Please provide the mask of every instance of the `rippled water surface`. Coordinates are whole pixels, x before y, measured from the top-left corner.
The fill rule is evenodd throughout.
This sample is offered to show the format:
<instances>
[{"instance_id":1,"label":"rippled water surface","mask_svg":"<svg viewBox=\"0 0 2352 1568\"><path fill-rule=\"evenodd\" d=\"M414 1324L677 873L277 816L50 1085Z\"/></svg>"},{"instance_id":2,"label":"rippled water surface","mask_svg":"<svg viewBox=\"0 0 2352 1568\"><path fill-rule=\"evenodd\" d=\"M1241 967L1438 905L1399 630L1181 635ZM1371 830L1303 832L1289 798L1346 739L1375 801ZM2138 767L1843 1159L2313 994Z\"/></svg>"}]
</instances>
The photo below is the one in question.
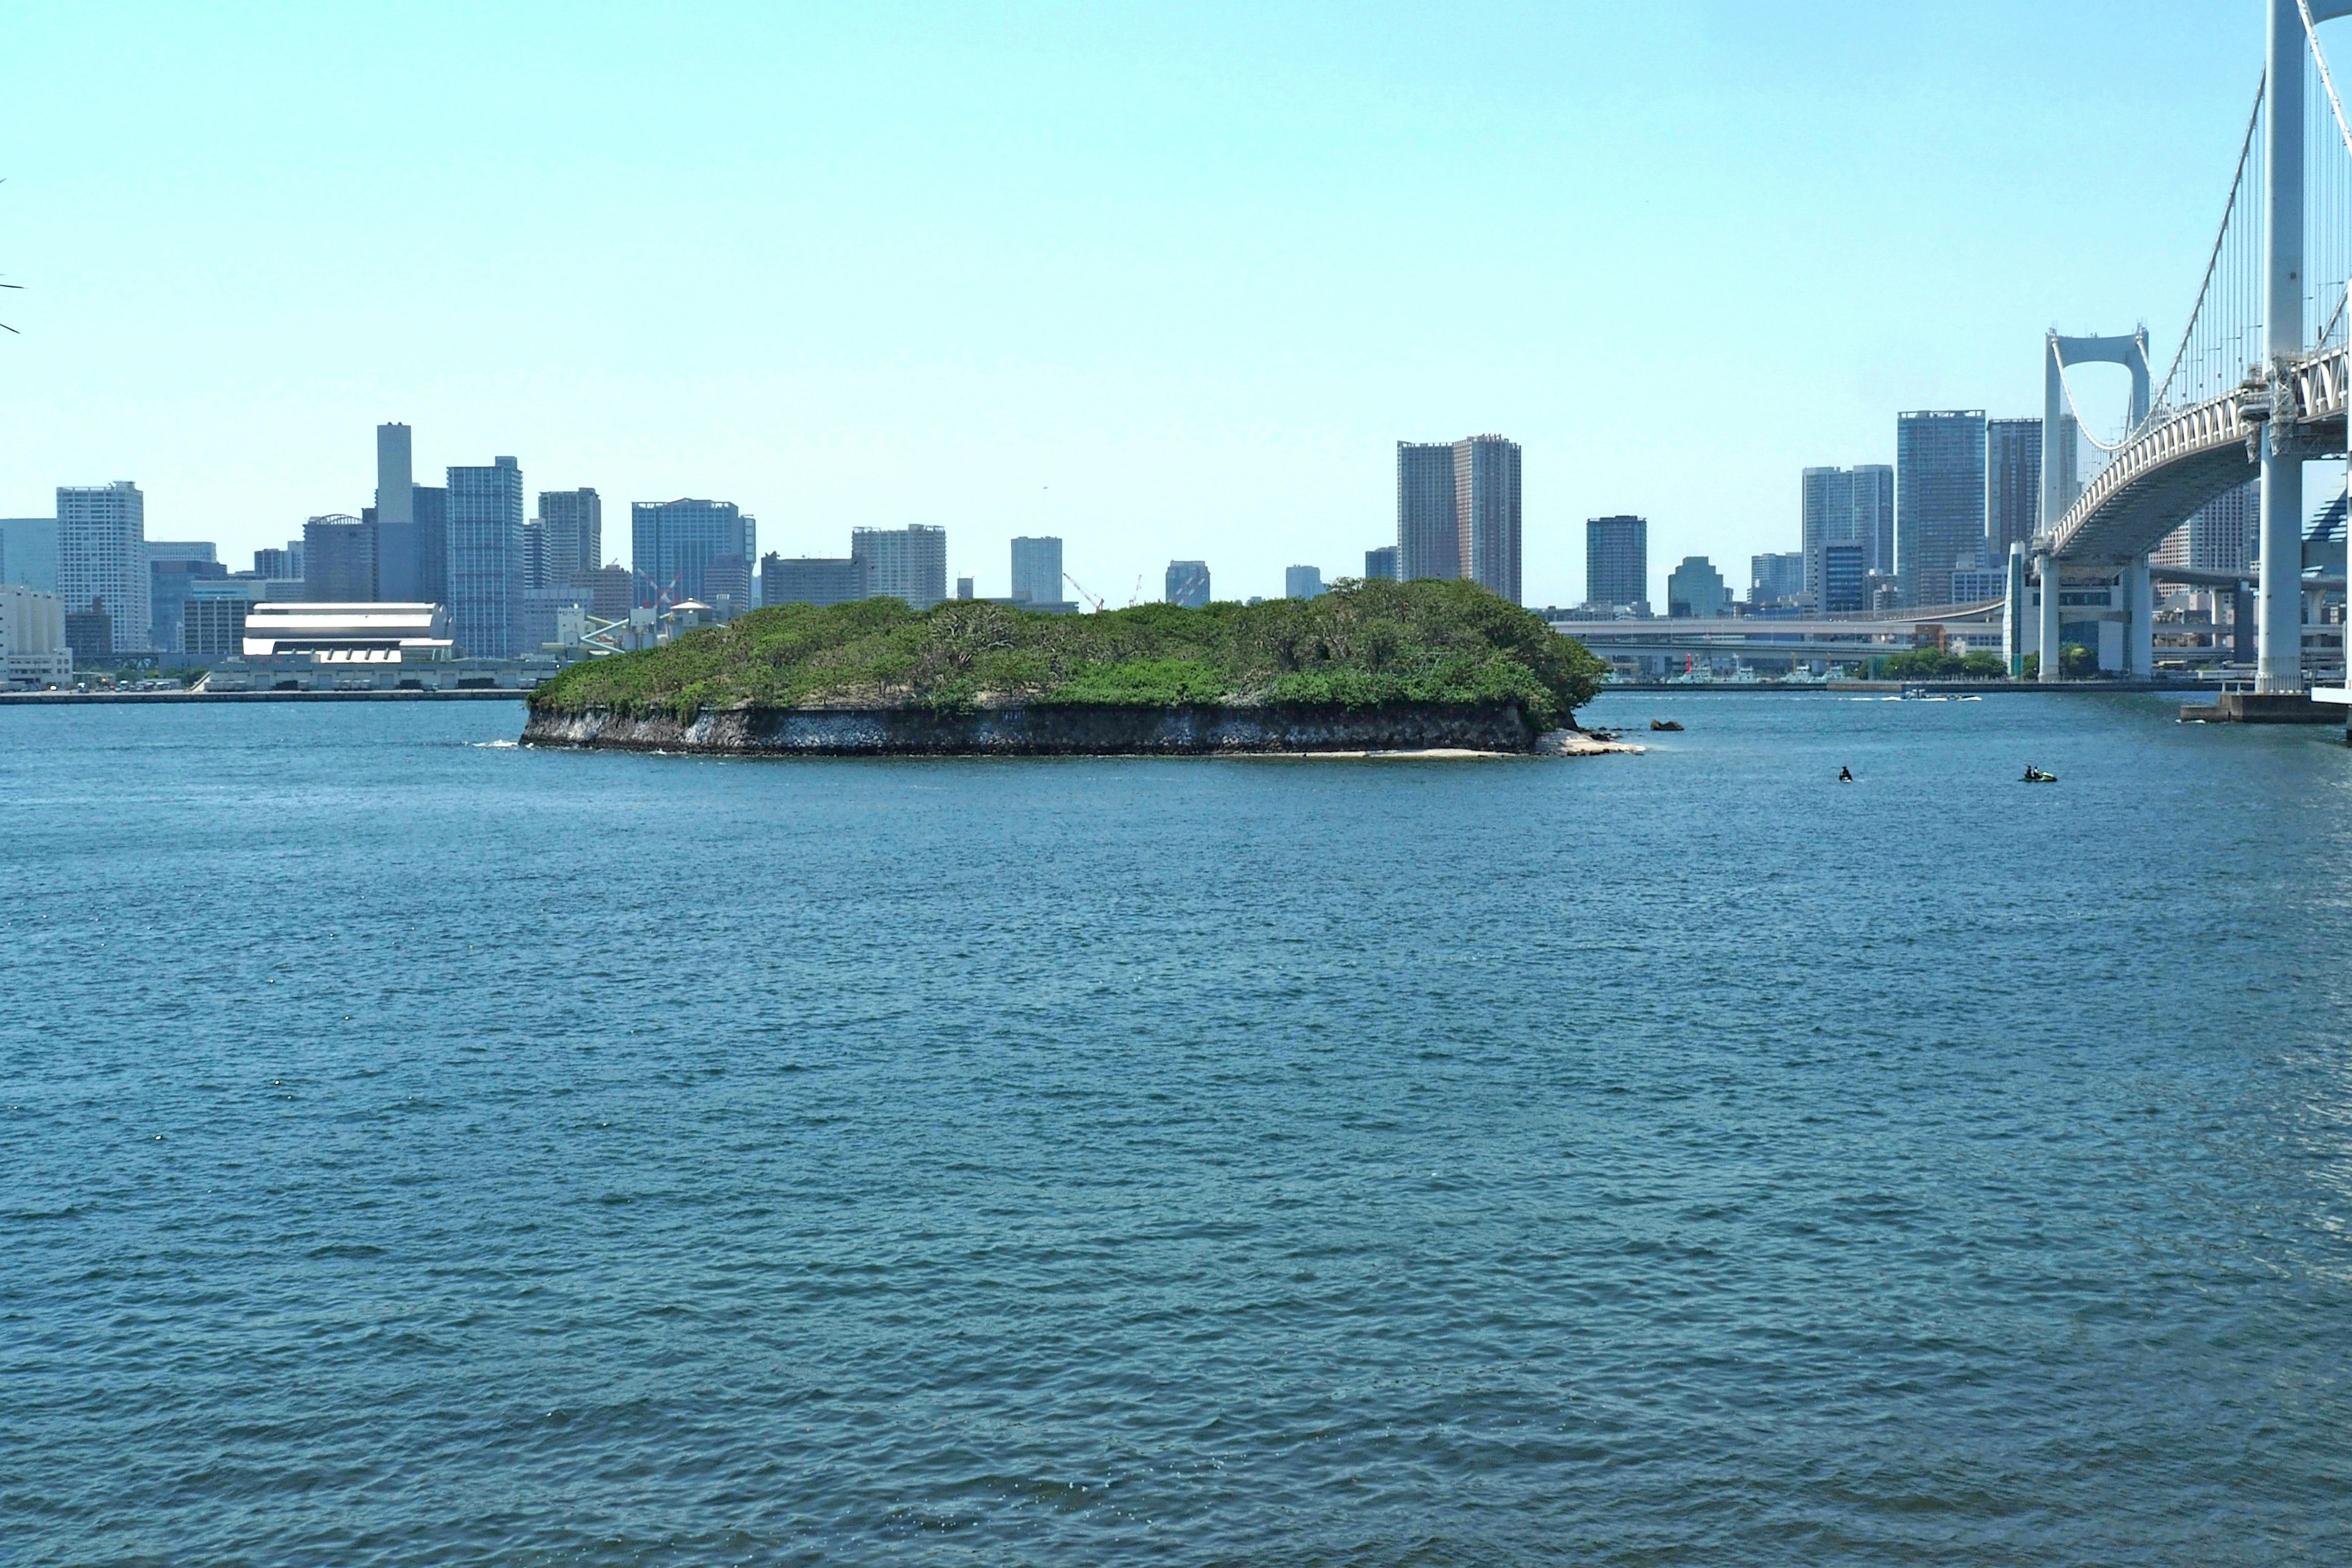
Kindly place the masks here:
<instances>
[{"instance_id":1,"label":"rippled water surface","mask_svg":"<svg viewBox=\"0 0 2352 1568\"><path fill-rule=\"evenodd\" d=\"M727 762L520 751L508 704L0 710L0 1561L79 1563L2240 1563L2352 1560L2352 1047L2347 1045L2352 757L2328 731L2179 727L2153 700L2021 696L1965 704L1711 695L1603 700L1600 721L1685 720L1649 756L1564 762Z\"/></svg>"}]
</instances>

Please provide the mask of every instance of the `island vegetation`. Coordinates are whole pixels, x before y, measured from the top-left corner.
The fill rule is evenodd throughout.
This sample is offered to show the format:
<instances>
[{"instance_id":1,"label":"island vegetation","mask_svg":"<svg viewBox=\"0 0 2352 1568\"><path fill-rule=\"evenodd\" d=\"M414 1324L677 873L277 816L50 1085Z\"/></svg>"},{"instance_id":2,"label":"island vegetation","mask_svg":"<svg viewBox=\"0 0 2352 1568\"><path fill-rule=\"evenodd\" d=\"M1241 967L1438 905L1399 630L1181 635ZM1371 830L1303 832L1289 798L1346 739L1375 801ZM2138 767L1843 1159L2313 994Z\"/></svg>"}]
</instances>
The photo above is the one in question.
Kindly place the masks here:
<instances>
[{"instance_id":1,"label":"island vegetation","mask_svg":"<svg viewBox=\"0 0 2352 1568\"><path fill-rule=\"evenodd\" d=\"M913 709L950 715L983 709L1168 708L1207 705L1361 710L1516 707L1534 731L1561 727L1599 691L1607 666L1580 644L1553 632L1542 618L1465 581L1345 581L1314 599L1214 604L1198 610L1155 604L1090 615L1053 616L983 601L951 601L922 613L887 597L824 607L796 605L763 608L655 648L575 664L539 688L530 700L535 716L573 715L600 710L626 717L689 719L709 710Z\"/></svg>"}]
</instances>

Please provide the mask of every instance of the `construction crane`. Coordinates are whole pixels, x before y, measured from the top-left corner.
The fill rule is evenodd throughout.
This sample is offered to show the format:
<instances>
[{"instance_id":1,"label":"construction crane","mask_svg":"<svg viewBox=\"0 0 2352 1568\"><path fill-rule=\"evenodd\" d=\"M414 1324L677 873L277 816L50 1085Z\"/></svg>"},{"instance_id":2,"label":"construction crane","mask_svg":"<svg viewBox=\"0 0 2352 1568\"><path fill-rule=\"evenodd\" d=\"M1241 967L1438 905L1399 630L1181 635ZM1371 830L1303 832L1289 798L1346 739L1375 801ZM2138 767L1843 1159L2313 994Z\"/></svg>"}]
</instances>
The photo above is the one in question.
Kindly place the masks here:
<instances>
[{"instance_id":1,"label":"construction crane","mask_svg":"<svg viewBox=\"0 0 2352 1568\"><path fill-rule=\"evenodd\" d=\"M1077 594L1082 601L1090 602L1096 613L1102 613L1107 609L1104 601L1089 593L1071 575L1066 572L1063 577Z\"/></svg>"}]
</instances>

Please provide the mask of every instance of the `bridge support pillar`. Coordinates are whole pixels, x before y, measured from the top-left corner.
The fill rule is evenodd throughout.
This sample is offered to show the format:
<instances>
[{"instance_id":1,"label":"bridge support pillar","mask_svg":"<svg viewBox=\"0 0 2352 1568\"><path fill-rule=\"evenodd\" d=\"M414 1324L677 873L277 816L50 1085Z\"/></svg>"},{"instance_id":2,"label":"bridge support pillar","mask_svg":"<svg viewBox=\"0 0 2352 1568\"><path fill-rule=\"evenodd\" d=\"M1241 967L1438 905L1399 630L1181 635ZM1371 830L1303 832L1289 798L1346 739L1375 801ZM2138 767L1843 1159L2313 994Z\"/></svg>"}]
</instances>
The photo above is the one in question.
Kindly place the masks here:
<instances>
[{"instance_id":1,"label":"bridge support pillar","mask_svg":"<svg viewBox=\"0 0 2352 1568\"><path fill-rule=\"evenodd\" d=\"M2155 672L2153 640L2154 595L2149 558L2144 554L2132 561L2126 576L2129 620L2127 624L2126 661L2129 675L2137 679L2152 679Z\"/></svg>"},{"instance_id":2,"label":"bridge support pillar","mask_svg":"<svg viewBox=\"0 0 2352 1568\"><path fill-rule=\"evenodd\" d=\"M2260 489L2260 555L2256 608L2257 641L2256 690L2264 694L2304 690L2302 667L2301 521L2304 508L2302 458L2299 452L2279 453L2268 435L2263 442Z\"/></svg>"},{"instance_id":3,"label":"bridge support pillar","mask_svg":"<svg viewBox=\"0 0 2352 1568\"><path fill-rule=\"evenodd\" d=\"M2021 679L2029 638L2026 555L2023 541L2011 541L2006 562L2005 598L2002 619L2003 658L2011 679Z\"/></svg>"},{"instance_id":4,"label":"bridge support pillar","mask_svg":"<svg viewBox=\"0 0 2352 1568\"><path fill-rule=\"evenodd\" d=\"M2040 558L2040 601L2038 651L2039 657L2038 680L2042 683L2054 683L2061 679L2060 569L2054 555L2044 553Z\"/></svg>"}]
</instances>

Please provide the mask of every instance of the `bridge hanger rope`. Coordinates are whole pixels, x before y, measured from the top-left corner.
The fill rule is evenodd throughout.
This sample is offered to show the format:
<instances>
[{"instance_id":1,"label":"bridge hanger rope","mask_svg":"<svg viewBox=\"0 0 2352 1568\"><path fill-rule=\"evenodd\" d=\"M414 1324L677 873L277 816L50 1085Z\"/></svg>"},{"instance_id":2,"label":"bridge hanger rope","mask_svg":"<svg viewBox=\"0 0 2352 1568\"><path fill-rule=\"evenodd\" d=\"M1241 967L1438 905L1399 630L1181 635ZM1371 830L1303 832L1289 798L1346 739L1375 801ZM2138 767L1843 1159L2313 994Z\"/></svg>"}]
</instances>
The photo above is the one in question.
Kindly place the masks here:
<instances>
[{"instance_id":1,"label":"bridge hanger rope","mask_svg":"<svg viewBox=\"0 0 2352 1568\"><path fill-rule=\"evenodd\" d=\"M2166 377L2150 400L2147 423L2152 423L2167 405L2169 394L2194 340L2197 325L2203 312L2243 186L2245 172L2252 152L2264 105L2267 79L2266 68L2258 82L2229 197L2191 313ZM2064 384L2063 357L2060 362L2062 388ZM2066 395L2071 407L2073 397L2070 389Z\"/></svg>"},{"instance_id":2,"label":"bridge hanger rope","mask_svg":"<svg viewBox=\"0 0 2352 1568\"><path fill-rule=\"evenodd\" d=\"M2322 47L2316 35L2315 25L2307 0L2297 0L2298 10L2304 26L2310 52L2316 66L2318 76L2347 152L2352 152L2352 124L2348 124ZM2347 285L2347 290L2339 293L2336 306L2316 341L2323 345L2326 342L2344 316L2347 301L2352 300L2352 285Z\"/></svg>"}]
</instances>

